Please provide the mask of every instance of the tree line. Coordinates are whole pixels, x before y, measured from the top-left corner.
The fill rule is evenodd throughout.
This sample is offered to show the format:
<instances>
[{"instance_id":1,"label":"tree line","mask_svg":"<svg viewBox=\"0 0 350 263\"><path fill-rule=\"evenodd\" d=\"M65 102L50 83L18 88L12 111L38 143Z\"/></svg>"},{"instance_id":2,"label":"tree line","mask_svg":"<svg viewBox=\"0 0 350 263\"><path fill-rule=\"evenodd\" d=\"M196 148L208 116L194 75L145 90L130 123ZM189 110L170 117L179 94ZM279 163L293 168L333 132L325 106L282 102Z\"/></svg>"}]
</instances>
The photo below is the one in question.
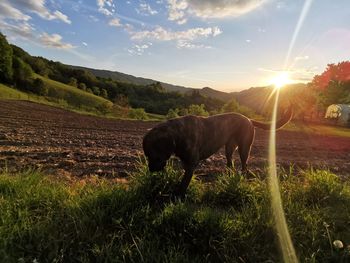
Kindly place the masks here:
<instances>
[{"instance_id":1,"label":"tree line","mask_svg":"<svg viewBox=\"0 0 350 263\"><path fill-rule=\"evenodd\" d=\"M167 92L158 81L148 85L139 85L117 81L110 78L105 78L97 77L87 70L79 69L54 61L41 57L32 56L19 47L8 43L5 36L0 33L0 82L8 84L18 89L44 96L48 95L44 82L39 78L33 77L35 73L44 77L70 85L72 88L76 88L105 98L116 104L122 103L133 108L143 108L146 112L166 115L170 109L191 107L189 105L204 105L206 111L210 112L218 110L224 105L223 101L216 99L203 96L198 91L194 91L187 94L182 94L178 92Z\"/></svg>"}]
</instances>

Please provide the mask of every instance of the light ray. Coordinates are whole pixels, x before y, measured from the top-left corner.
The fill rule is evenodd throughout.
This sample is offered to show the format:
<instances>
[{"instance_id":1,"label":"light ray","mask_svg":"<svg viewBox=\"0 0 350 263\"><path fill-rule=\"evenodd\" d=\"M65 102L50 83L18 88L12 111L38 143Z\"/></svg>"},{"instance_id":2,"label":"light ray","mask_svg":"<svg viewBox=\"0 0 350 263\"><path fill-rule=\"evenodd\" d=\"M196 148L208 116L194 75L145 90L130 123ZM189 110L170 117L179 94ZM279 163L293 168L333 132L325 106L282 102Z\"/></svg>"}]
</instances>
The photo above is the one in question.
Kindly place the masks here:
<instances>
[{"instance_id":1,"label":"light ray","mask_svg":"<svg viewBox=\"0 0 350 263\"><path fill-rule=\"evenodd\" d=\"M283 258L283 262L294 263L298 262L294 247L290 236L282 204L281 196L279 186L279 181L277 176L276 153L276 123L277 109L280 89L275 89L276 95L274 104L272 117L270 137L269 152L269 185L271 197L271 206L274 219L276 226L277 233ZM290 57L299 33L305 19L312 3L312 0L306 0L303 7L300 15L288 49L284 64L284 70L288 69L287 65L288 65Z\"/></svg>"},{"instance_id":2,"label":"light ray","mask_svg":"<svg viewBox=\"0 0 350 263\"><path fill-rule=\"evenodd\" d=\"M288 226L286 221L281 198L279 185L279 181L277 176L276 157L276 127L277 109L280 89L275 89L276 93L275 98L271 125L269 151L269 183L271 199L271 205L280 244L281 250L283 257L283 262L289 263L289 262L293 263L298 261L292 241L288 230Z\"/></svg>"},{"instance_id":3,"label":"light ray","mask_svg":"<svg viewBox=\"0 0 350 263\"><path fill-rule=\"evenodd\" d=\"M301 28L309 10L313 0L306 0L304 4L303 8L300 15L295 29L293 34L292 39L289 46L285 61L284 65L284 69L288 68L287 66L289 62L290 57L295 44L297 38Z\"/></svg>"}]
</instances>

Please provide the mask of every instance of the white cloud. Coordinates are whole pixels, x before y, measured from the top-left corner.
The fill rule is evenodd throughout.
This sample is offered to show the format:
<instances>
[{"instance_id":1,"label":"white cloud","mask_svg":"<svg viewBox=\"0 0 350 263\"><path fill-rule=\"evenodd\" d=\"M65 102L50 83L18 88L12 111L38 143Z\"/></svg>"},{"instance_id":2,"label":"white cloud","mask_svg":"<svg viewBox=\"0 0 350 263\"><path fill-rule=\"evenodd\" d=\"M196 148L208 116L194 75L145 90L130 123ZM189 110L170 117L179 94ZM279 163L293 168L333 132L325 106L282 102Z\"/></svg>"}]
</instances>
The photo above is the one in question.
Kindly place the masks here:
<instances>
[{"instance_id":1,"label":"white cloud","mask_svg":"<svg viewBox=\"0 0 350 263\"><path fill-rule=\"evenodd\" d=\"M35 28L25 21L18 22L14 24L10 23L0 20L0 27L5 34L11 39L15 39L19 38L24 39L45 47L60 49L72 49L76 47L71 44L62 42L62 36L55 34L51 35L45 32L39 35Z\"/></svg>"},{"instance_id":2,"label":"white cloud","mask_svg":"<svg viewBox=\"0 0 350 263\"><path fill-rule=\"evenodd\" d=\"M110 16L114 14L115 12L115 5L113 1L114 0L96 0L98 8L98 11L103 14L107 16Z\"/></svg>"},{"instance_id":3,"label":"white cloud","mask_svg":"<svg viewBox=\"0 0 350 263\"><path fill-rule=\"evenodd\" d=\"M58 34L54 34L50 35L50 34L44 32L44 33L40 35L38 39L43 46L51 48L62 49L71 49L76 47L71 44L62 42L62 36Z\"/></svg>"},{"instance_id":4,"label":"white cloud","mask_svg":"<svg viewBox=\"0 0 350 263\"><path fill-rule=\"evenodd\" d=\"M248 43L251 43L251 40L249 39L244 40Z\"/></svg>"},{"instance_id":5,"label":"white cloud","mask_svg":"<svg viewBox=\"0 0 350 263\"><path fill-rule=\"evenodd\" d=\"M179 24L183 24L187 22L187 18L185 18L185 11L188 7L188 4L186 0L168 0L168 10L169 14L168 15L168 19L171 21L175 21Z\"/></svg>"},{"instance_id":6,"label":"white cloud","mask_svg":"<svg viewBox=\"0 0 350 263\"><path fill-rule=\"evenodd\" d=\"M64 14L57 10L54 12L54 16L58 19L68 24L71 24L71 22L68 17Z\"/></svg>"},{"instance_id":7,"label":"white cloud","mask_svg":"<svg viewBox=\"0 0 350 263\"><path fill-rule=\"evenodd\" d=\"M20 38L27 39L33 41L35 40L35 30L30 24L25 21L18 22L15 24L8 23L2 20L0 20L0 27L4 33L5 32L11 39L14 39L18 37Z\"/></svg>"},{"instance_id":8,"label":"white cloud","mask_svg":"<svg viewBox=\"0 0 350 263\"><path fill-rule=\"evenodd\" d=\"M30 16L26 15L19 10L10 5L6 0L4 0L0 2L0 18L5 19L5 18L9 19L27 21L32 18Z\"/></svg>"},{"instance_id":9,"label":"white cloud","mask_svg":"<svg viewBox=\"0 0 350 263\"><path fill-rule=\"evenodd\" d=\"M307 60L309 59L309 56L305 55L306 56L299 56L295 57L295 59L296 61Z\"/></svg>"},{"instance_id":10,"label":"white cloud","mask_svg":"<svg viewBox=\"0 0 350 263\"><path fill-rule=\"evenodd\" d=\"M123 25L120 23L120 19L116 18L112 19L111 19L108 24L111 26L120 27Z\"/></svg>"},{"instance_id":11,"label":"white cloud","mask_svg":"<svg viewBox=\"0 0 350 263\"><path fill-rule=\"evenodd\" d=\"M245 14L257 8L269 0L168 0L168 19L172 21L176 21L178 23L185 23L188 16L193 15L203 18L212 18L235 17L240 16Z\"/></svg>"},{"instance_id":12,"label":"white cloud","mask_svg":"<svg viewBox=\"0 0 350 263\"><path fill-rule=\"evenodd\" d=\"M176 41L176 47L182 49L184 48L189 49L208 48L212 47L201 44L195 43L198 39L212 37L216 37L222 33L221 29L217 27L199 28L193 28L183 31L175 31L167 30L160 26L157 26L154 30L150 31L150 30L139 31L135 32L132 28L126 31L131 35L131 40L142 41L146 40L165 41Z\"/></svg>"},{"instance_id":13,"label":"white cloud","mask_svg":"<svg viewBox=\"0 0 350 263\"><path fill-rule=\"evenodd\" d=\"M148 16L149 15L154 15L158 13L159 12L155 10L153 9L152 9L150 5L144 2L143 2L141 3L140 3L139 7L136 9L137 13Z\"/></svg>"},{"instance_id":14,"label":"white cloud","mask_svg":"<svg viewBox=\"0 0 350 263\"><path fill-rule=\"evenodd\" d=\"M100 20L98 18L92 15L90 15L88 16L90 20L94 22L98 22Z\"/></svg>"},{"instance_id":15,"label":"white cloud","mask_svg":"<svg viewBox=\"0 0 350 263\"><path fill-rule=\"evenodd\" d=\"M202 49L204 48L209 49L212 47L208 46L201 44L195 44L191 42L189 42L185 40L178 40L177 43L177 48L182 49Z\"/></svg>"},{"instance_id":16,"label":"white cloud","mask_svg":"<svg viewBox=\"0 0 350 263\"><path fill-rule=\"evenodd\" d=\"M85 42L82 42L82 44L86 47L89 45Z\"/></svg>"},{"instance_id":17,"label":"white cloud","mask_svg":"<svg viewBox=\"0 0 350 263\"><path fill-rule=\"evenodd\" d=\"M142 53L144 53L146 49L150 48L152 45L152 43L149 43L140 45L134 44L133 47L127 50L130 55L138 55L140 56L144 54Z\"/></svg>"},{"instance_id":18,"label":"white cloud","mask_svg":"<svg viewBox=\"0 0 350 263\"><path fill-rule=\"evenodd\" d=\"M45 5L45 0L11 0L11 4L8 3L7 0L1 0L6 2L4 3L8 5L17 8L22 11L24 12L35 13L41 17L42 18L48 20L53 20L55 19L60 20L66 23L71 24L71 22L67 16L61 12L57 10L53 12L50 11Z\"/></svg>"},{"instance_id":19,"label":"white cloud","mask_svg":"<svg viewBox=\"0 0 350 263\"><path fill-rule=\"evenodd\" d=\"M202 37L206 38L211 36L214 37L222 33L221 29L217 27L199 28L192 28L185 31L173 31L167 30L160 26L158 26L152 31L147 31L149 30L134 32L130 31L132 41L133 40L138 40L151 39L160 41L183 40L194 40L198 38Z\"/></svg>"}]
</instances>

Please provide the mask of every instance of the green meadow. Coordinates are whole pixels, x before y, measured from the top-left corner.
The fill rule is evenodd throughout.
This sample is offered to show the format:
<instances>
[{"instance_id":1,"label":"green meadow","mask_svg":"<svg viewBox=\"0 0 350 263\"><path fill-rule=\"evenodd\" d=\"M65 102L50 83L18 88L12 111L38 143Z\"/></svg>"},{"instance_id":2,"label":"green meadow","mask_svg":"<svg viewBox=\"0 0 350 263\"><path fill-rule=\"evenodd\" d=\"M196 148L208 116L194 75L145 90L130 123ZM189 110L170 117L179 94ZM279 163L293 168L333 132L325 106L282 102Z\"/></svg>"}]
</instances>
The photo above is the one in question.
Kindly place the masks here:
<instances>
[{"instance_id":1,"label":"green meadow","mask_svg":"<svg viewBox=\"0 0 350 263\"><path fill-rule=\"evenodd\" d=\"M80 179L63 177L55 178L37 171L27 171L20 174L13 175L3 171L0 176L0 257L3 262L282 262L280 255L270 204L270 198L265 172L248 179L231 171L219 175L210 183L193 178L186 197L182 200L178 200L171 195L180 178L182 172L175 171L170 164L164 173L149 174L143 161L139 163L139 171L134 173L127 184L117 184L110 180L98 178ZM312 170L294 171L292 167L289 171L282 170L278 172L281 183L282 198L290 233L300 262L350 262L350 185L341 181L335 174L325 170Z\"/></svg>"}]
</instances>

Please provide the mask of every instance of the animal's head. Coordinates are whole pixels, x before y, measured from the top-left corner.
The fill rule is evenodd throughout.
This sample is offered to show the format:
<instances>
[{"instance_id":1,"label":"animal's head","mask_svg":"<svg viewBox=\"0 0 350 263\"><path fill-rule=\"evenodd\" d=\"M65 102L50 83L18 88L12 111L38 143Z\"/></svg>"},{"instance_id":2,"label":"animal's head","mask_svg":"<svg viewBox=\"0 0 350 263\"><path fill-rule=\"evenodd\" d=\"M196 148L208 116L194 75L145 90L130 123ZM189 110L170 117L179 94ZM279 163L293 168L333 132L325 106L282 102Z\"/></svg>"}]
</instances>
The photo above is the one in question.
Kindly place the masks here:
<instances>
[{"instance_id":1,"label":"animal's head","mask_svg":"<svg viewBox=\"0 0 350 263\"><path fill-rule=\"evenodd\" d=\"M162 127L156 127L151 130L144 136L143 141L143 147L144 153L148 160L148 164L150 172L154 172L163 170L165 168L167 160L168 160L174 151L175 144L173 138L166 127L160 126Z\"/></svg>"}]
</instances>

